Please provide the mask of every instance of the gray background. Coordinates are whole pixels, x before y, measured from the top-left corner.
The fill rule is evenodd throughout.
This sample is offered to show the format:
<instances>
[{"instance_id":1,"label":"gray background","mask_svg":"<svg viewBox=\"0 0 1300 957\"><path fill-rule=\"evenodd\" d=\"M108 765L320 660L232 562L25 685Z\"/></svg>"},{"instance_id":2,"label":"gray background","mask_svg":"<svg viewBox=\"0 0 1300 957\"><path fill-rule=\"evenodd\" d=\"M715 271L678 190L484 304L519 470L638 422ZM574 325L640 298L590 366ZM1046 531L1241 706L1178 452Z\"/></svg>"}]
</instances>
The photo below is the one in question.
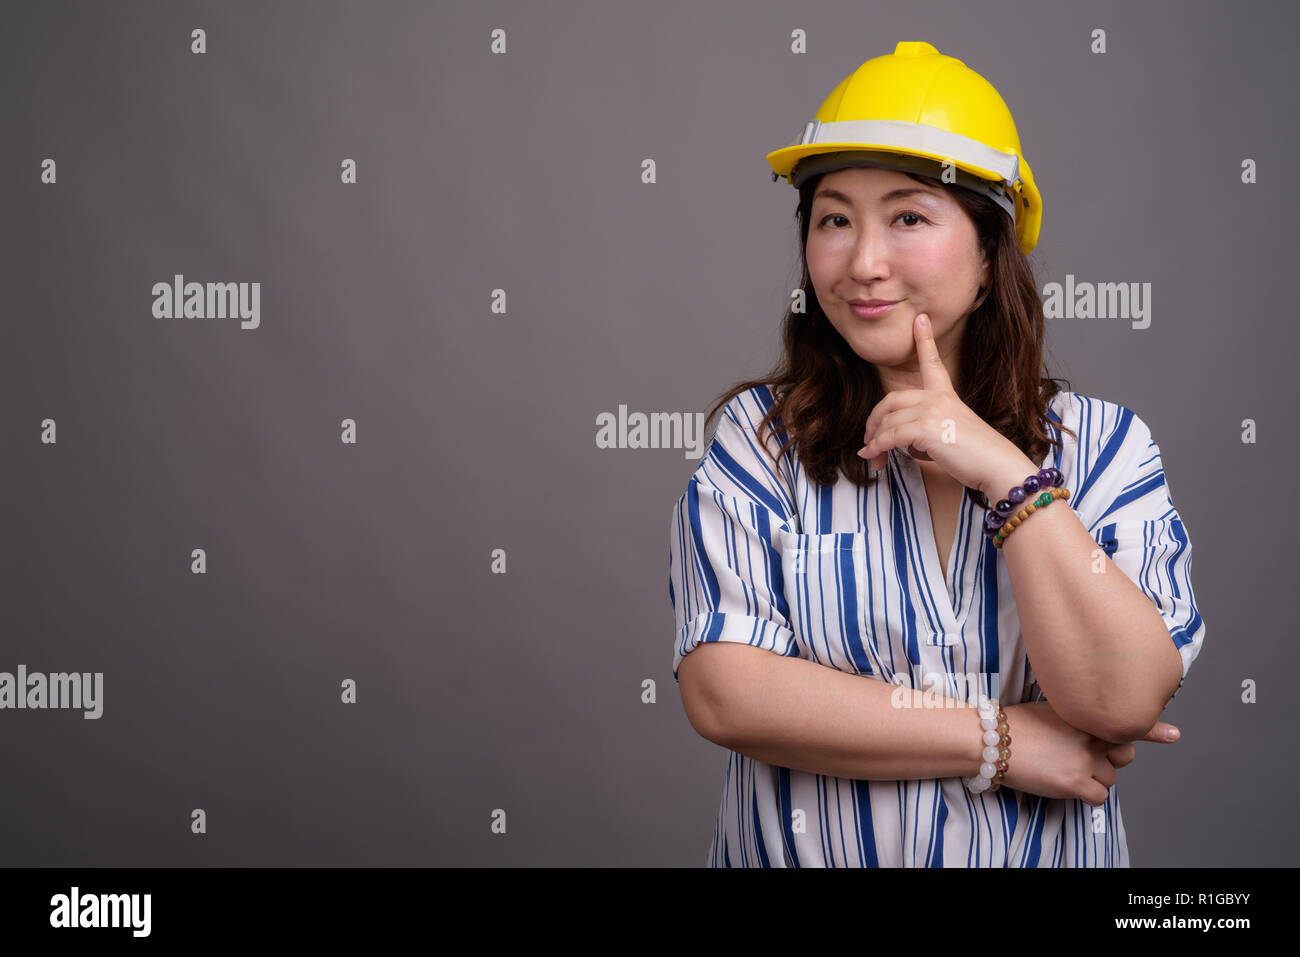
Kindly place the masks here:
<instances>
[{"instance_id":1,"label":"gray background","mask_svg":"<svg viewBox=\"0 0 1300 957\"><path fill-rule=\"evenodd\" d=\"M1134 865L1291 864L1297 850L1294 710L1284 705L1297 667L1292 575L1281 544L1295 535L1295 354L1295 7L1278 4L771 3L593 3L6 3L3 38L4 147L3 507L0 671L104 671L104 717L88 722L77 712L0 711L0 863L11 865L702 865L722 788L727 754L690 729L671 672L673 621L667 592L668 516L697 462L672 449L597 449L595 416L602 411L699 411L727 385L768 369L796 263L795 190L771 180L764 154L788 143L842 77L901 40L926 40L985 75L1006 97L1045 201L1042 239L1032 258L1039 281L1152 282L1152 327L1078 319L1049 322L1049 368L1079 391L1130 406L1150 425L1195 551L1193 580L1208 636L1168 719L1185 732L1177 745L1143 744L1120 784ZM152 319L152 285L178 272L195 281L262 282L262 322ZM1242 679L1260 681L1259 704L1239 703ZM358 420L359 444L339 443L342 418ZM39 443L42 418L58 420L58 445ZM342 159L358 160L358 185L338 182ZM1243 157L1259 162L1259 184L1240 184ZM189 573L193 547L207 549L208 575ZM507 29L508 54L488 54L494 27ZM508 575L490 574L491 549L508 551ZM343 678L358 680L359 703L339 703ZM808 31L808 54L789 52L791 29ZM208 53L189 53L192 28L206 28ZM642 158L657 160L658 184L640 183ZM496 287L508 290L508 316L488 309ZM39 182L44 158L58 161L58 185ZM189 833L194 807L208 812L208 834ZM1258 421L1258 445L1240 442L1242 419ZM507 810L507 835L489 831L492 808ZM1108 53L1090 53L1090 31L1107 30ZM643 679L658 682L657 704L640 702Z\"/></svg>"}]
</instances>

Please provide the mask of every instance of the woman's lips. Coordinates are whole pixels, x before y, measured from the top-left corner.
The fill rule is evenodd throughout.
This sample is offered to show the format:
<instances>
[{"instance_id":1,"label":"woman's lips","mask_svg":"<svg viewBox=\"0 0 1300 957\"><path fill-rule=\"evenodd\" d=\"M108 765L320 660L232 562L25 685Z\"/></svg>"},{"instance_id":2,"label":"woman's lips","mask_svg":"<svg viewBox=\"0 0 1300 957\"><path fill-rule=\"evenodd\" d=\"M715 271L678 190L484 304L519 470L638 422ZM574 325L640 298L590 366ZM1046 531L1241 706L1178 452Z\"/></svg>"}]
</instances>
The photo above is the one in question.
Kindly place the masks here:
<instances>
[{"instance_id":1,"label":"woman's lips","mask_svg":"<svg viewBox=\"0 0 1300 957\"><path fill-rule=\"evenodd\" d=\"M878 318L888 312L897 302L882 305L868 306L849 303L850 308L859 318L868 319Z\"/></svg>"}]
</instances>

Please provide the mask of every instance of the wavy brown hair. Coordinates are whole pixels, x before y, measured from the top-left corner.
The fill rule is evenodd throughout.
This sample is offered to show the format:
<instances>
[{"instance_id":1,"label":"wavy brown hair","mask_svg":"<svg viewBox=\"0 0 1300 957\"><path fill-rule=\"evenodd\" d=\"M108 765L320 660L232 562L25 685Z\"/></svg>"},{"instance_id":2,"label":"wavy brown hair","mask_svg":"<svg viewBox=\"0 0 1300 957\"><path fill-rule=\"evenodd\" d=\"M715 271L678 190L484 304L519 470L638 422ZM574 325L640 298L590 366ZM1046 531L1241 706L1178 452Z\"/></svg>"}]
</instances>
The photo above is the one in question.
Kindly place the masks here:
<instances>
[{"instance_id":1,"label":"wavy brown hair","mask_svg":"<svg viewBox=\"0 0 1300 957\"><path fill-rule=\"evenodd\" d=\"M1043 361L1045 321L1042 304L1028 260L1019 247L1009 215L993 201L970 190L910 171L908 177L949 192L975 223L979 243L990 263L990 286L967 321L961 346L960 398L976 414L1038 463L1052 446L1062 446L1046 429L1046 413L1051 400L1070 382L1045 375ZM740 382L719 397L706 416L706 423L735 396L757 386L770 386L775 400L757 427L773 435L783 426L787 436L776 457L795 452L810 479L821 486L835 483L837 472L863 488L872 481L867 462L857 455L867 417L886 394L875 367L855 353L823 312L810 280L806 252L813 196L822 178L821 174L802 184L796 218L800 233L801 288L806 311L796 312L792 302L783 320L783 356L774 369L761 378ZM967 487L966 494L983 508L990 507L981 491Z\"/></svg>"}]
</instances>

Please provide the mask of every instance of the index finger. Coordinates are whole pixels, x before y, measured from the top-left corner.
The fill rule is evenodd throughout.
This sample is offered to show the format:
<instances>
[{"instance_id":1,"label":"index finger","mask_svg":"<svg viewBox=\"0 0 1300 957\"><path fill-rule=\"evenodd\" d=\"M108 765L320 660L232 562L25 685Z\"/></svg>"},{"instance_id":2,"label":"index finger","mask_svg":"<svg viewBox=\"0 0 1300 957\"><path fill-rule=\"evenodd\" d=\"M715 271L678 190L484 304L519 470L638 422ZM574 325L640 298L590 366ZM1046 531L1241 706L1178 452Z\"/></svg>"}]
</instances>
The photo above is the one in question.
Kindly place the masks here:
<instances>
[{"instance_id":1,"label":"index finger","mask_svg":"<svg viewBox=\"0 0 1300 957\"><path fill-rule=\"evenodd\" d=\"M923 389L932 389L954 391L951 379L939 353L933 334L932 324L927 313L919 313L915 322L915 340Z\"/></svg>"}]
</instances>

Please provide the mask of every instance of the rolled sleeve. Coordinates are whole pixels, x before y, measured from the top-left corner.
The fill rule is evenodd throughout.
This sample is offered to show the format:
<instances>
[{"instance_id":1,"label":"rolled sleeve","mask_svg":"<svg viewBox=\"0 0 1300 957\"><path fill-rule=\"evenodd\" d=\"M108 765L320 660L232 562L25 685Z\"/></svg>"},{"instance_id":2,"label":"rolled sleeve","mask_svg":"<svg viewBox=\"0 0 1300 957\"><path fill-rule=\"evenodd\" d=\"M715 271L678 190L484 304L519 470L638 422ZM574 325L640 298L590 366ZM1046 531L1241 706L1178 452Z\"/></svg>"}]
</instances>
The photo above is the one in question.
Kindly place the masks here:
<instances>
[{"instance_id":1,"label":"rolled sleeve","mask_svg":"<svg viewBox=\"0 0 1300 957\"><path fill-rule=\"evenodd\" d=\"M784 656L799 654L795 635L790 626L782 572L780 535L791 530L790 494L780 474L764 458L751 422L763 409L752 392L736 398L725 407L708 453L672 510L669 564L669 595L675 617L673 672L675 680L682 659L702 642L725 641L740 642Z\"/></svg>"},{"instance_id":2,"label":"rolled sleeve","mask_svg":"<svg viewBox=\"0 0 1300 957\"><path fill-rule=\"evenodd\" d=\"M1115 426L1098 449L1098 465L1090 473L1079 512L1089 531L1113 562L1146 594L1158 611L1183 662L1179 691L1203 644L1206 628L1196 604L1191 578L1192 548L1187 529L1172 501L1158 447L1145 423L1129 410L1120 406Z\"/></svg>"}]
</instances>

